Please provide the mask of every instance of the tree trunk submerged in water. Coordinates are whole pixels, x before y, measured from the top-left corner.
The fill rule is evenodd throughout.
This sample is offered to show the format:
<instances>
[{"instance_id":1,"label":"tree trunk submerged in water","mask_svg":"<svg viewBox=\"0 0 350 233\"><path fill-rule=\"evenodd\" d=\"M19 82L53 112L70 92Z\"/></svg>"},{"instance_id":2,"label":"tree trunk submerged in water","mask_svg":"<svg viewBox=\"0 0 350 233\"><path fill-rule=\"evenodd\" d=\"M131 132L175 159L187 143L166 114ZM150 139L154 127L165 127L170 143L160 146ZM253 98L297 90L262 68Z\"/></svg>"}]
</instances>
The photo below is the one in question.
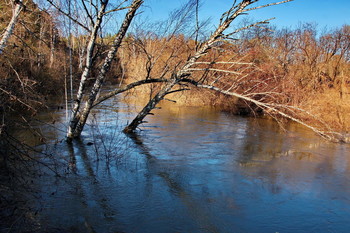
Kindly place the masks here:
<instances>
[{"instance_id":1,"label":"tree trunk submerged in water","mask_svg":"<svg viewBox=\"0 0 350 233\"><path fill-rule=\"evenodd\" d=\"M139 113L134 119L128 126L124 128L123 132L127 133L131 133L135 131L139 124L141 124L146 116L150 114L150 113L156 106L168 93L177 83L177 79L176 78L171 82L167 83L161 90L161 91L157 93Z\"/></svg>"},{"instance_id":2,"label":"tree trunk submerged in water","mask_svg":"<svg viewBox=\"0 0 350 233\"><path fill-rule=\"evenodd\" d=\"M82 79L80 85L81 88L79 89L75 106L73 110L73 115L71 119L69 129L67 135L67 141L71 141L72 139L80 136L83 129L86 123L88 117L91 110L94 106L94 103L99 92L105 79L106 75L109 70L113 60L132 21L134 17L136 12L142 4L144 2L141 0L134 0L129 8L129 9L120 28L111 48L108 53L96 79L94 84L91 90L87 101L83 110L80 113L80 106L85 83L86 79ZM102 8L102 16L105 14ZM96 40L96 36L94 42L94 44ZM107 4L107 1L104 2Z\"/></svg>"},{"instance_id":3,"label":"tree trunk submerged in water","mask_svg":"<svg viewBox=\"0 0 350 233\"><path fill-rule=\"evenodd\" d=\"M173 93L172 88L178 85L193 85L198 88L202 88L206 89L229 96L234 96L265 111L266 114L277 120L276 116L280 116L298 123L312 130L321 136L329 140L339 141L338 134L332 131L329 126L312 114L295 106L291 106L286 104L279 104L278 99L279 93L273 90L255 90L256 85L266 86L265 80L254 80L255 64L242 61L239 56L235 60L217 61L209 56L206 56L213 48L224 49L225 41L235 37L239 32L268 23L273 18L258 22L236 29L231 32L224 34L234 20L239 16L245 14L250 11L281 4L293 1L288 0L247 8L260 0L243 0L238 3L234 2L231 8L226 12L222 16L216 30L212 33L210 37L198 45L193 53L189 55L187 60L181 68L174 67L166 85L149 101L128 126L124 128L124 132L129 133L135 131L138 126L146 121L143 120L167 94ZM222 73L228 75L233 80L224 79L220 82L220 74L217 79L214 75L204 75L196 77L195 72L205 72L211 71L216 72L210 74L215 74ZM315 125L307 123L303 118L303 114L309 116L313 117L316 122ZM225 66L215 67L214 64L226 64L230 67L237 65L235 69L226 68ZM251 82L253 86L247 86L243 91L241 86L245 82Z\"/></svg>"},{"instance_id":4,"label":"tree trunk submerged in water","mask_svg":"<svg viewBox=\"0 0 350 233\"><path fill-rule=\"evenodd\" d=\"M119 88L106 94L102 97L97 98L107 73L124 36L134 16L136 11L143 2L140 0L134 0L131 6L127 7L129 10L108 54L104 62L99 71L99 73L83 107L81 107L82 98L77 98L67 137L67 141L80 136L92 108L103 101L109 98L139 85L150 83L148 81L165 83L157 93L150 100L127 127L125 127L124 132L129 133L135 131L138 126L143 123L145 118L165 96L171 93L184 90L183 85L193 85L199 88L203 88L223 94L237 97L258 107L274 118L274 114L290 119L303 125L311 129L330 140L333 136L305 123L302 118L294 117L297 111L309 114L303 110L293 106L279 104L277 96L281 94L269 89L256 90L256 86L266 86L265 80L254 79L255 66L254 62L246 61L239 57L235 57L222 61L219 53L217 57L206 56L213 48L217 47L219 52L230 47L224 45L230 45L226 41L236 37L238 32L269 23L270 19L261 21L236 29L231 32L224 34L234 20L239 16L245 14L250 11L292 1L288 0L247 8L252 4L254 4L260 0L243 0L238 3L234 0L232 7L226 12L222 16L216 30L205 40L200 43L195 42L195 47L189 52L179 61L171 59L179 56L173 50L171 56L165 60L166 64L164 70L157 78L151 77L151 72L160 56L153 58L146 49L146 45L141 43L144 52L150 59L146 60L152 65L147 64L147 75L140 80L128 85L128 88ZM178 35L176 30L180 27L176 23L174 31L166 41L170 41ZM84 88L78 91L78 97L82 97ZM180 90L172 90L173 88L180 86ZM84 87L85 81L82 81L80 86ZM186 21L185 16L183 21L179 20L180 24ZM95 44L96 37L92 40ZM245 82L247 86L241 85ZM179 14L175 14L180 19ZM188 13L184 11L184 15ZM200 74L196 76L196 72Z\"/></svg>"},{"instance_id":5,"label":"tree trunk submerged in water","mask_svg":"<svg viewBox=\"0 0 350 233\"><path fill-rule=\"evenodd\" d=\"M168 84L163 87L147 104L139 113L129 125L125 127L123 131L127 133L131 133L135 131L139 124L143 123L143 119L147 116L166 95L170 93L173 87L181 82L183 78L189 77L194 71L190 68L195 65L198 60L206 55L211 48L214 47L214 44L222 40L224 35L223 33L230 25L244 10L248 6L253 3L247 1L243 1L236 6L235 3L227 14L226 19L221 22L218 27L215 31L207 40L203 42L193 56L189 57L186 62L179 71L172 75L172 76L169 80Z\"/></svg>"},{"instance_id":6,"label":"tree trunk submerged in water","mask_svg":"<svg viewBox=\"0 0 350 233\"><path fill-rule=\"evenodd\" d=\"M97 36L101 26L103 17L107 6L107 0L101 6L99 11L93 28L90 34L90 39L87 46L86 65L81 77L77 94L76 99L75 99L69 126L67 136L68 142L76 136L76 132L75 132L77 124L78 124L80 115L79 112L81 106L85 88L85 86L93 64L93 54L96 43Z\"/></svg>"}]
</instances>

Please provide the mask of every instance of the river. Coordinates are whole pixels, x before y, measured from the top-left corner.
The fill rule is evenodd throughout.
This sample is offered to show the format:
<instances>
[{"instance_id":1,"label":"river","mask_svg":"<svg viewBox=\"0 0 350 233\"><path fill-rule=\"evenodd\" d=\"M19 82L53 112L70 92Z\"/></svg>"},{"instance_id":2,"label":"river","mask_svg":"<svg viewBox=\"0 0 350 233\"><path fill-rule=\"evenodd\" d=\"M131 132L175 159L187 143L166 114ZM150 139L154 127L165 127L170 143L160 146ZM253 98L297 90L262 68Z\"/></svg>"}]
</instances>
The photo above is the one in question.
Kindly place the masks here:
<instances>
[{"instance_id":1,"label":"river","mask_svg":"<svg viewBox=\"0 0 350 233\"><path fill-rule=\"evenodd\" d=\"M143 125L136 135L130 136L120 133L123 127L134 115L142 105L137 103L127 104L129 97L120 97L109 101L94 112L84 132L80 141L75 141L72 146L63 141L65 126L65 111L54 109L38 116L39 121L33 122L33 127L39 128L48 138L47 144L38 147L54 155L63 178L48 174L37 178L34 183L38 194L31 202L32 209L36 209L35 217L36 229L55 232L138 232L142 233L173 232L348 232L350 228L350 145L327 142L303 127L290 123L283 129L275 122L271 120L235 116L212 109L199 107L182 107L172 103L162 105L160 109L152 111L156 115L147 117L148 123ZM29 140L25 132L20 132L24 140Z\"/></svg>"}]
</instances>

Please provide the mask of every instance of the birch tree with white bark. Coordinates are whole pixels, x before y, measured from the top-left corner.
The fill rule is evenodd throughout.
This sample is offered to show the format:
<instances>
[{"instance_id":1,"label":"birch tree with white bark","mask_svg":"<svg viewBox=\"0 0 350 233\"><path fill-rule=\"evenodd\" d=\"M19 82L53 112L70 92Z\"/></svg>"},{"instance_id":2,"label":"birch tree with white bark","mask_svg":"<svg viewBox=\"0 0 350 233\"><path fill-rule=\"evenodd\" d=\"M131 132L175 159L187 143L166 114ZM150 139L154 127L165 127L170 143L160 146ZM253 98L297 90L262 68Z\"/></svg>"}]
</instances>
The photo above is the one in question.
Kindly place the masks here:
<instances>
[{"instance_id":1,"label":"birch tree with white bark","mask_svg":"<svg viewBox=\"0 0 350 233\"><path fill-rule=\"evenodd\" d=\"M12 34L19 17L20 14L23 8L23 4L22 0L14 0L11 2L12 6L12 17L8 25L3 33L2 32L0 43L0 54L2 54L6 46L9 39Z\"/></svg>"},{"instance_id":2,"label":"birch tree with white bark","mask_svg":"<svg viewBox=\"0 0 350 233\"><path fill-rule=\"evenodd\" d=\"M220 54L214 58L208 55L214 50L225 50L225 43L232 44L237 39L240 32L257 27L263 27L270 22L273 18L252 23L238 28L232 29L231 25L237 18L254 10L290 2L291 0L270 3L262 5L256 5L260 0L245 0L238 3L235 1L230 9L222 15L216 30L206 39L197 44L187 60L179 63L171 69L166 65L168 76L162 72L160 77L166 80L162 87L135 117L131 123L124 128L124 132L129 133L133 133L141 123L148 123L144 119L149 115L154 115L151 111L155 108L160 101L165 100L167 95L195 88L207 89L211 91L234 97L248 104L249 108L259 109L279 122L279 118L285 118L296 122L312 130L321 136L329 140L340 141L344 141L343 136L335 132L325 123L320 119L306 111L298 107L280 103L279 99L283 98L283 92L278 92L277 83L272 81L273 77L267 78L266 80L256 79L254 73L259 72L259 68L253 63L245 62L243 57L237 56L229 60L220 60ZM302 119L306 116L310 117L314 119L314 123L308 123Z\"/></svg>"},{"instance_id":3,"label":"birch tree with white bark","mask_svg":"<svg viewBox=\"0 0 350 233\"><path fill-rule=\"evenodd\" d=\"M129 6L123 6L128 1L124 1L117 7L106 11L109 4L109 0L103 0L98 2L98 5L94 6L96 10L97 14L93 17L88 10L86 12L91 20L92 28L90 32L90 36L87 47L85 67L81 76L80 82L76 97L74 100L74 104L67 134L67 140L70 141L75 137L79 137L85 125L86 121L93 106L93 104L98 94L105 79L106 75L126 33L135 14L143 2L142 0L133 0ZM127 12L123 21L118 31L115 39L101 67L100 67L98 75L94 79L95 81L92 88L86 93L86 84L93 65L94 50L100 29L101 31L102 22L105 16L110 12L119 11L127 8ZM83 104L83 96L88 95L87 99Z\"/></svg>"},{"instance_id":4,"label":"birch tree with white bark","mask_svg":"<svg viewBox=\"0 0 350 233\"><path fill-rule=\"evenodd\" d=\"M341 140L341 136L333 132L327 125L315 118L318 123L314 125L304 122L302 116L309 113L299 108L279 103L278 99L284 94L278 92L265 80L254 80L254 73L259 71L254 63L246 62L243 57L236 56L227 60L220 60L220 56L209 56L211 52L223 50L225 44L234 44L235 39L239 39L239 33L248 29L256 27L262 27L274 18L260 21L236 28L232 27L232 23L242 16L256 10L293 1L287 0L259 5L260 0L251 0L233 1L232 5L228 11L224 12L214 31L206 39L198 40L199 27L198 16L198 0L190 0L186 6L181 11L175 12L174 20L168 24L162 25L167 33L166 40L170 41L177 36L178 31L187 21L192 12L194 23L194 31L195 45L189 50L187 58L181 61L175 61L177 57L175 49L163 63L163 72L153 73L152 69L161 61L160 56L152 54L143 47L144 52L150 56L145 65L147 71L145 76L141 77L127 85L121 86L112 91L99 95L102 86L110 67L136 13L142 4L143 0L133 0L130 5L124 6L129 1L123 1L120 6L108 10L109 0L98 0L98 4L94 4L95 14L91 14L86 6L86 12L91 22L91 27L85 26L75 18L70 18L89 32L89 39L86 49L86 60L74 104L67 134L67 141L71 141L81 135L91 110L95 106L112 97L141 85L146 85L152 83L161 83L160 89L152 95L150 100L136 116L132 122L124 128L124 133L133 133L137 128L151 112L168 95L178 92L186 91L192 88L200 88L235 97L257 108L261 109L267 114L276 119L280 117L286 118L304 125L323 137L332 140ZM114 40L112 45L99 69L98 75L93 77L94 83L91 89L87 90L87 80L91 72L93 65L94 50L103 19L108 13L122 10L128 9ZM157 49L161 53L166 46Z\"/></svg>"}]
</instances>

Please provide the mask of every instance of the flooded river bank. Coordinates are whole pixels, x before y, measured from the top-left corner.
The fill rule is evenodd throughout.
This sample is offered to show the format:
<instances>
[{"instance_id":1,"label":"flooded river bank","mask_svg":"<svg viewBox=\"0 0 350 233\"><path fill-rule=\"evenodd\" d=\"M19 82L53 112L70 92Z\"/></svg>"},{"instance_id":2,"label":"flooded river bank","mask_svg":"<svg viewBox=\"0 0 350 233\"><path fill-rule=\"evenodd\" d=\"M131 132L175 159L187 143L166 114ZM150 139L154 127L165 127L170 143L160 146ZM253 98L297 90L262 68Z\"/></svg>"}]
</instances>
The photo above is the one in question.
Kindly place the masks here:
<instances>
[{"instance_id":1,"label":"flooded river bank","mask_svg":"<svg viewBox=\"0 0 350 233\"><path fill-rule=\"evenodd\" d=\"M36 197L30 200L32 209L37 211L33 217L36 230L56 232L206 232L347 232L350 228L350 146L343 144L336 144L325 141L306 129L293 124L286 125L284 130L273 120L237 117L207 108L180 107L175 104L164 104L161 109L154 111L155 115L147 118L148 123L141 127L142 131L134 135L126 135L121 132L122 128L134 115L139 106L135 104L127 104L125 99L114 99L95 111L80 140L71 145L63 142L65 127L65 111L56 109L42 114L34 125L48 138L48 145L40 145L40 149L55 156L58 170L65 175L59 178L53 174L37 177L33 184L37 191ZM21 132L19 136L28 139L25 132Z\"/></svg>"}]
</instances>

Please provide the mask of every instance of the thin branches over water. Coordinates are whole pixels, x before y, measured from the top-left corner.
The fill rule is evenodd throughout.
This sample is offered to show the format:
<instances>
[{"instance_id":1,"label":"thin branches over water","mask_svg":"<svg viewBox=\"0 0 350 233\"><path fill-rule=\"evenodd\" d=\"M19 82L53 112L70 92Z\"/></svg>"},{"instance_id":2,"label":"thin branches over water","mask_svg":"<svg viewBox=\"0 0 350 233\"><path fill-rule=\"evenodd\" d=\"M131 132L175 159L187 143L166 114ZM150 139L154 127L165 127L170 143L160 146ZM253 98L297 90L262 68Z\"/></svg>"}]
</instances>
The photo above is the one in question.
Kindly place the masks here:
<instances>
[{"instance_id":1,"label":"thin branches over water","mask_svg":"<svg viewBox=\"0 0 350 233\"><path fill-rule=\"evenodd\" d=\"M215 31L205 40L198 44L194 41L184 39L179 36L173 36L165 41L161 39L144 39L142 43L138 43L141 48L140 52L145 54L148 58L146 67L147 73L146 78L155 77L161 73L161 78L167 80L165 84L152 91L152 97L148 103L124 130L126 132L132 132L138 127L157 105L166 96L174 93L173 89L180 90L188 90L188 85L192 85L197 88L210 90L228 96L233 96L239 101L246 103L253 112L261 112L276 119L285 118L296 122L308 128L328 140L341 142L347 140L343 135L332 130L329 124L324 121L317 115L287 101L290 97L284 93L283 87L284 83L279 77L267 72L260 62L258 57L254 57L253 48L251 54L240 51L240 42L230 38L241 38L238 34L255 28L269 31L268 27L264 27L274 18L248 24L230 32L226 32L233 22L241 15L253 10L285 3L291 1L283 1L257 6L249 6L259 1L243 1L233 5L231 9L223 14ZM171 50L170 40L174 48L177 41L183 41L187 50ZM156 43L158 48L167 48L159 55L160 59L152 60L158 52L152 49L152 43Z\"/></svg>"},{"instance_id":2,"label":"thin branches over water","mask_svg":"<svg viewBox=\"0 0 350 233\"><path fill-rule=\"evenodd\" d=\"M187 92L190 89L203 89L222 95L234 97L236 104L246 103L249 110L256 113L268 115L274 118L283 117L299 123L309 128L325 138L332 140L344 141L341 135L333 132L327 124L310 111L303 110L301 106L293 103L289 94L284 91L286 74L282 75L276 67L282 65L285 72L292 68L287 61L294 59L289 53L295 48L289 48L287 37L280 41L274 40L273 35L266 33L273 31L268 25L274 18L244 24L232 27L241 17L255 10L291 2L290 0L260 4L260 0L251 0L233 1L230 9L223 13L216 27L211 33L204 36L206 21L200 22L200 1L192 0L170 14L169 19L162 23L154 24L147 29L146 24L140 25L131 33L127 34L131 24L143 4L143 0L121 1L113 5L108 1L102 1L90 6L85 0L80 6L87 23L82 26L78 21L74 23L86 30L89 34L84 51L85 60L75 100L67 133L67 140L71 141L80 136L90 114L91 109L109 98L138 87L148 87L149 101L124 130L124 132L134 132L137 128L158 104L162 100L170 100L178 93L185 91L191 99L191 92ZM100 95L101 88L113 62L118 56L123 70L123 79L125 83L114 90ZM98 51L99 40L103 41L103 26L107 16L116 12L126 12L115 34L109 38L110 45L106 46L104 51ZM269 53L261 54L263 50L279 48L282 43L287 43L284 51L273 54ZM313 53L306 53L310 55L305 61L310 63L310 74L318 72L314 65ZM306 44L296 40L302 52L314 47L312 43ZM274 64L269 59L278 59L283 56L281 64ZM254 38L254 30L258 32L263 31L262 36ZM270 41L276 44L268 48L263 46ZM66 11L60 7L61 13L67 17ZM70 15L70 21L78 20ZM340 59L344 59L347 55L343 53ZM55 2L49 2L56 9ZM100 56L98 63L95 56ZM332 57L338 56L336 51ZM99 71L94 73L95 67ZM299 80L302 85L304 80ZM344 80L343 86L347 84Z\"/></svg>"}]
</instances>

